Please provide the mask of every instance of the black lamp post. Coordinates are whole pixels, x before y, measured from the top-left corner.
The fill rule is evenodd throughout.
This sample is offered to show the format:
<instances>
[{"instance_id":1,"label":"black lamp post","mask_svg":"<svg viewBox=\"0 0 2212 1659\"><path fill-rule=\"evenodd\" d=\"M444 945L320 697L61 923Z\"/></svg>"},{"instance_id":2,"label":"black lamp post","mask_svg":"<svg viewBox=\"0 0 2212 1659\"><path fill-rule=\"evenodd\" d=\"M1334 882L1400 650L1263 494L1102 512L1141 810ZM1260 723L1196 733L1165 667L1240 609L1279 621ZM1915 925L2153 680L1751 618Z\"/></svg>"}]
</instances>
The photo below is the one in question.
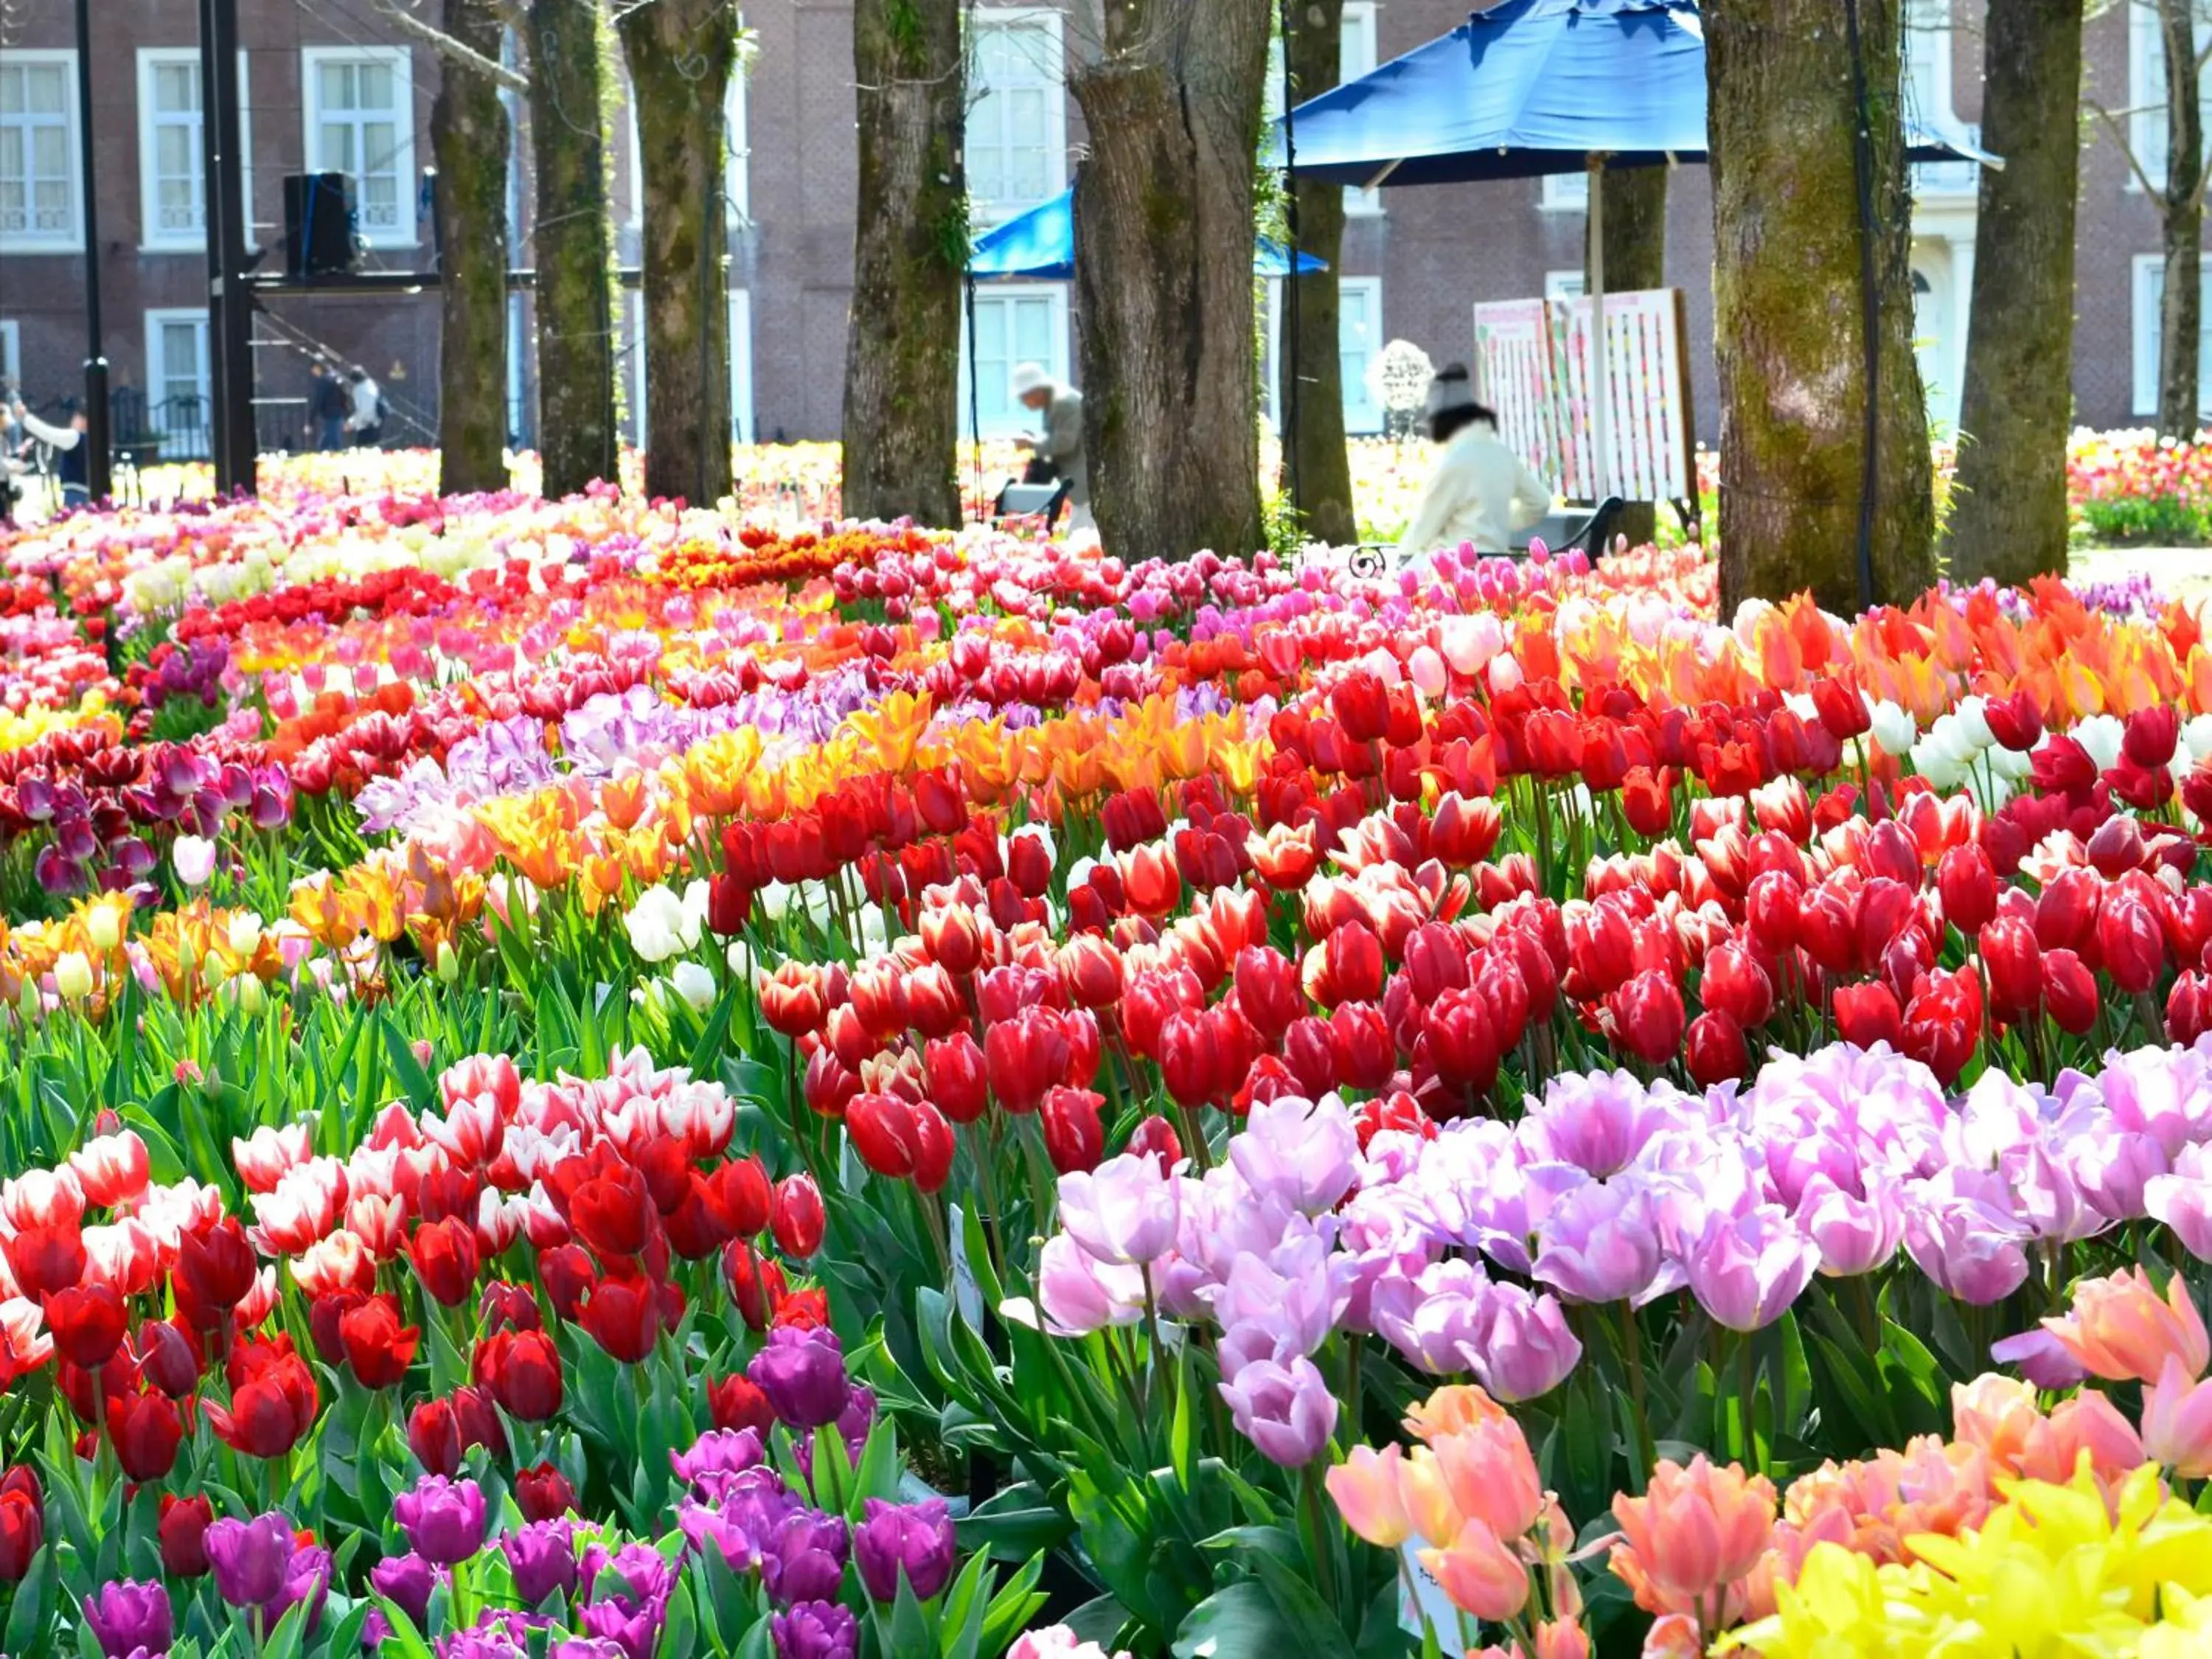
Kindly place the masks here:
<instances>
[{"instance_id":1,"label":"black lamp post","mask_svg":"<svg viewBox=\"0 0 2212 1659\"><path fill-rule=\"evenodd\" d=\"M80 442L86 446L85 476L88 496L96 502L112 495L108 364L104 354L99 240L94 184L95 173L90 66L92 47L89 0L76 0L76 17L78 119L81 156L80 207L83 235L88 354L84 364L87 428Z\"/></svg>"}]
</instances>

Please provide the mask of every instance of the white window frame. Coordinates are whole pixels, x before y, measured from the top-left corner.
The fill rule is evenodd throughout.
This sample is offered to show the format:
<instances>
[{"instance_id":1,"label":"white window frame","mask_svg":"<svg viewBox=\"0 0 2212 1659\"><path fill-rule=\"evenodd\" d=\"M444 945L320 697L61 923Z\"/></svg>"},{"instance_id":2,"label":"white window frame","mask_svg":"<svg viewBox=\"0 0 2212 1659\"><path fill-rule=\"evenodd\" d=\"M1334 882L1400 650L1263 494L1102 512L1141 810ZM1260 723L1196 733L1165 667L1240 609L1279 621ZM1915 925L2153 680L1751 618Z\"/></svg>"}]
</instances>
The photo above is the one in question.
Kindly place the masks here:
<instances>
[{"instance_id":1,"label":"white window frame","mask_svg":"<svg viewBox=\"0 0 2212 1659\"><path fill-rule=\"evenodd\" d=\"M0 384L20 392L21 369L20 325L16 319L0 318Z\"/></svg>"},{"instance_id":2,"label":"white window frame","mask_svg":"<svg viewBox=\"0 0 2212 1659\"><path fill-rule=\"evenodd\" d=\"M161 116L154 105L156 68L183 65L191 70L196 88L198 85L200 57L197 48L142 47L137 51L140 183L140 247L143 252L203 252L205 245L204 216L209 191L204 174L204 113L195 110L189 120ZM156 127L167 123L190 128L195 181L199 186L201 222L188 230L167 230L161 227L156 179ZM254 246L249 56L242 48L238 53L237 79L241 155L241 198L248 221L243 241L250 251Z\"/></svg>"},{"instance_id":3,"label":"white window frame","mask_svg":"<svg viewBox=\"0 0 2212 1659\"><path fill-rule=\"evenodd\" d=\"M1908 93L1917 91L1917 80L1913 73L1914 45L1921 44L1932 95L1931 107L1916 109L1908 105L1908 112L1936 131L1946 131L1952 124L1954 72L1953 52L1954 29L1951 0L1907 0L1902 82Z\"/></svg>"},{"instance_id":4,"label":"white window frame","mask_svg":"<svg viewBox=\"0 0 2212 1659\"><path fill-rule=\"evenodd\" d=\"M2131 263L2131 323L2133 412L2141 417L2154 415L2157 411L2160 342L2164 265L2162 254L2136 254ZM2199 392L2200 412L2212 416L2212 328L2206 328L2200 336ZM2207 262L2200 273L2201 304L2207 316L2212 316L2212 262Z\"/></svg>"},{"instance_id":5,"label":"white window frame","mask_svg":"<svg viewBox=\"0 0 2212 1659\"><path fill-rule=\"evenodd\" d=\"M994 282L978 285L975 295L978 312L988 304L1044 297L1050 302L1053 349L1043 365L1056 381L1071 384L1068 283L1060 282L1025 283ZM970 412L975 407L969 380L971 355L967 314L963 307L957 385L959 418L963 436L969 429ZM982 434L986 439L1017 435L1036 424L1026 410L984 422Z\"/></svg>"},{"instance_id":6,"label":"white window frame","mask_svg":"<svg viewBox=\"0 0 2212 1659\"><path fill-rule=\"evenodd\" d=\"M0 234L0 252L13 253L82 252L85 180L82 176L76 54L73 49L10 48L0 52L0 66L58 65L63 69L64 106L69 188L69 224L64 232Z\"/></svg>"},{"instance_id":7,"label":"white window frame","mask_svg":"<svg viewBox=\"0 0 2212 1659\"><path fill-rule=\"evenodd\" d=\"M2163 188L2166 162L2166 95L2160 21L2154 0L2128 0L2128 146L2154 184ZM2200 79L2200 106L2208 119L2212 118L2212 76ZM2212 20L2199 18L2196 34L2200 52L2212 34ZM2134 165L2127 165L2124 189L2139 194L2143 188Z\"/></svg>"},{"instance_id":8,"label":"white window frame","mask_svg":"<svg viewBox=\"0 0 2212 1659\"><path fill-rule=\"evenodd\" d=\"M754 423L750 293L747 289L732 289L728 295L729 404L734 441L752 444L759 441Z\"/></svg>"},{"instance_id":9,"label":"white window frame","mask_svg":"<svg viewBox=\"0 0 2212 1659\"><path fill-rule=\"evenodd\" d=\"M1340 81L1349 81L1364 76L1379 65L1376 0L1344 0L1341 25L1346 52L1341 61ZM1343 208L1349 217L1380 216L1385 210L1380 188L1346 187ZM1356 55L1351 49L1355 40L1360 46Z\"/></svg>"},{"instance_id":10,"label":"white window frame","mask_svg":"<svg viewBox=\"0 0 2212 1659\"><path fill-rule=\"evenodd\" d=\"M301 47L301 98L303 154L308 172L337 170L319 166L319 131L321 122L319 70L327 64L379 62L388 65L392 78L394 122L397 134L392 168L397 178L396 204L401 223L388 233L358 224L363 204L357 179L354 201L360 235L374 249L413 248L419 246L418 179L416 145L416 128L410 49L398 46L349 46Z\"/></svg>"},{"instance_id":11,"label":"white window frame","mask_svg":"<svg viewBox=\"0 0 2212 1659\"><path fill-rule=\"evenodd\" d=\"M1547 301L1565 301L1581 298L1585 290L1586 273L1581 269L1549 270L1545 273L1544 295Z\"/></svg>"},{"instance_id":12,"label":"white window frame","mask_svg":"<svg viewBox=\"0 0 2212 1659\"><path fill-rule=\"evenodd\" d=\"M1068 185L1066 70L1063 13L1054 8L1035 6L979 6L969 12L969 27L974 31L1042 26L1046 33L1048 63L1039 66L1039 79L1057 93L1046 98L1046 188L1036 200L987 201L970 195L971 222L980 228L1003 222L1059 196ZM972 150L975 89L981 79L975 68L980 59L980 41L971 39L968 43L970 57L969 143Z\"/></svg>"},{"instance_id":13,"label":"white window frame","mask_svg":"<svg viewBox=\"0 0 2212 1659\"><path fill-rule=\"evenodd\" d=\"M1589 203L1589 173L1585 170L1571 173L1543 174L1540 179L1540 209L1548 212L1587 214Z\"/></svg>"},{"instance_id":14,"label":"white window frame","mask_svg":"<svg viewBox=\"0 0 2212 1659\"><path fill-rule=\"evenodd\" d=\"M1260 367L1264 378L1263 403L1268 421L1279 430L1285 416L1281 403L1282 329L1287 313L1282 277L1267 278L1262 300L1267 349ZM1383 432L1386 411L1373 398L1364 374L1356 382L1346 377L1340 380L1345 428L1348 435L1371 435ZM1382 328L1382 278L1379 276L1339 275L1340 298L1339 354L1342 359L1344 320L1342 297L1349 291L1367 295L1370 325L1376 337L1368 348L1370 362L1388 342Z\"/></svg>"},{"instance_id":15,"label":"white window frame","mask_svg":"<svg viewBox=\"0 0 2212 1659\"><path fill-rule=\"evenodd\" d=\"M210 340L209 337L209 312L204 307L161 307L148 309L144 313L146 414L149 428L166 440L169 434L158 423L159 413L167 400L168 368L164 358L162 344L164 327L174 324L192 324L198 331L198 356L195 380L204 417L204 428L212 428Z\"/></svg>"}]
</instances>

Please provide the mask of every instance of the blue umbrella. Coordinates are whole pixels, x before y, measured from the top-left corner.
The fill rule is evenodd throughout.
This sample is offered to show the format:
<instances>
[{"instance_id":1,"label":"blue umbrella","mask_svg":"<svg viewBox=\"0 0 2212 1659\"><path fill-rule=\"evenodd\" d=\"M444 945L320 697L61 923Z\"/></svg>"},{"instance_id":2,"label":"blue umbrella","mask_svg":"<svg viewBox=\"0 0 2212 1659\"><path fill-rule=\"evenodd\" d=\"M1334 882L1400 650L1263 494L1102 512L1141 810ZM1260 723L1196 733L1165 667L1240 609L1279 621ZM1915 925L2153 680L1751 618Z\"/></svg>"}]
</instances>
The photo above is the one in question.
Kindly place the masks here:
<instances>
[{"instance_id":1,"label":"blue umbrella","mask_svg":"<svg viewBox=\"0 0 2212 1659\"><path fill-rule=\"evenodd\" d=\"M1074 238L1072 190L993 228L975 242L968 268L970 277L980 279L1069 280L1074 275ZM1254 267L1256 275L1280 277L1290 271L1290 252L1271 238L1256 238ZM1299 253L1296 269L1303 274L1326 270L1326 263L1310 255Z\"/></svg>"},{"instance_id":2,"label":"blue umbrella","mask_svg":"<svg viewBox=\"0 0 2212 1659\"><path fill-rule=\"evenodd\" d=\"M1297 106L1273 127L1271 161L1309 178L1358 186L1464 182L1583 171L1595 156L1614 167L1706 159L1706 51L1701 19L1693 0L1504 0L1442 37ZM1909 159L1995 161L1957 125L1906 119Z\"/></svg>"}]
</instances>

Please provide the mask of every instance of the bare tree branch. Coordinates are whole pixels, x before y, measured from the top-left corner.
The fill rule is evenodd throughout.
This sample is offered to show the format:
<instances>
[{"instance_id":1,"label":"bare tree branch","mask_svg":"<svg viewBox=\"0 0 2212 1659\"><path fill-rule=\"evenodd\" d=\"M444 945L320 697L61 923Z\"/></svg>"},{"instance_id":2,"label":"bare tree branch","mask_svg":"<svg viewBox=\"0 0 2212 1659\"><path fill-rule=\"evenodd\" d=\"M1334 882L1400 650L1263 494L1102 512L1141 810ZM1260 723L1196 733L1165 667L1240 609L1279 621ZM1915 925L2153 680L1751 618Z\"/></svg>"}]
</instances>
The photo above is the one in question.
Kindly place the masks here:
<instances>
[{"instance_id":1,"label":"bare tree branch","mask_svg":"<svg viewBox=\"0 0 2212 1659\"><path fill-rule=\"evenodd\" d=\"M2094 100L2089 100L2087 106L2106 126L2134 175L2162 217L2169 212L2170 206L2163 189L2151 180L2130 142L2125 127L2115 114Z\"/></svg>"},{"instance_id":2,"label":"bare tree branch","mask_svg":"<svg viewBox=\"0 0 2212 1659\"><path fill-rule=\"evenodd\" d=\"M371 0L375 10L403 32L428 45L446 58L494 81L503 88L518 92L528 91L529 80L520 71L496 61L417 17L398 0Z\"/></svg>"}]
</instances>

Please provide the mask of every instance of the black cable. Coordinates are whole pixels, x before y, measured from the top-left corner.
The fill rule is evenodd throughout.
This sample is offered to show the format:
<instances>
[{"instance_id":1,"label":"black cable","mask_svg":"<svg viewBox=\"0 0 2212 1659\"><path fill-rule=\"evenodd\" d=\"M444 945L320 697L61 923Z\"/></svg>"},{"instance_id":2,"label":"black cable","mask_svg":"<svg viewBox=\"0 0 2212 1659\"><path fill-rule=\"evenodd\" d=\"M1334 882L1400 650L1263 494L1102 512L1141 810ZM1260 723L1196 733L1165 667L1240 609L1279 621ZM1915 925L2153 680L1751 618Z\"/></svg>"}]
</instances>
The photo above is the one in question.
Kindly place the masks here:
<instances>
[{"instance_id":1,"label":"black cable","mask_svg":"<svg viewBox=\"0 0 2212 1659\"><path fill-rule=\"evenodd\" d=\"M1865 384L1862 477L1856 548L1861 608L1872 609L1875 596L1872 549L1878 477L1880 368L1880 311L1876 283L1874 157L1869 94L1856 0L1845 0L1846 31L1850 54L1854 120L1854 163L1860 234L1862 302Z\"/></svg>"}]
</instances>

